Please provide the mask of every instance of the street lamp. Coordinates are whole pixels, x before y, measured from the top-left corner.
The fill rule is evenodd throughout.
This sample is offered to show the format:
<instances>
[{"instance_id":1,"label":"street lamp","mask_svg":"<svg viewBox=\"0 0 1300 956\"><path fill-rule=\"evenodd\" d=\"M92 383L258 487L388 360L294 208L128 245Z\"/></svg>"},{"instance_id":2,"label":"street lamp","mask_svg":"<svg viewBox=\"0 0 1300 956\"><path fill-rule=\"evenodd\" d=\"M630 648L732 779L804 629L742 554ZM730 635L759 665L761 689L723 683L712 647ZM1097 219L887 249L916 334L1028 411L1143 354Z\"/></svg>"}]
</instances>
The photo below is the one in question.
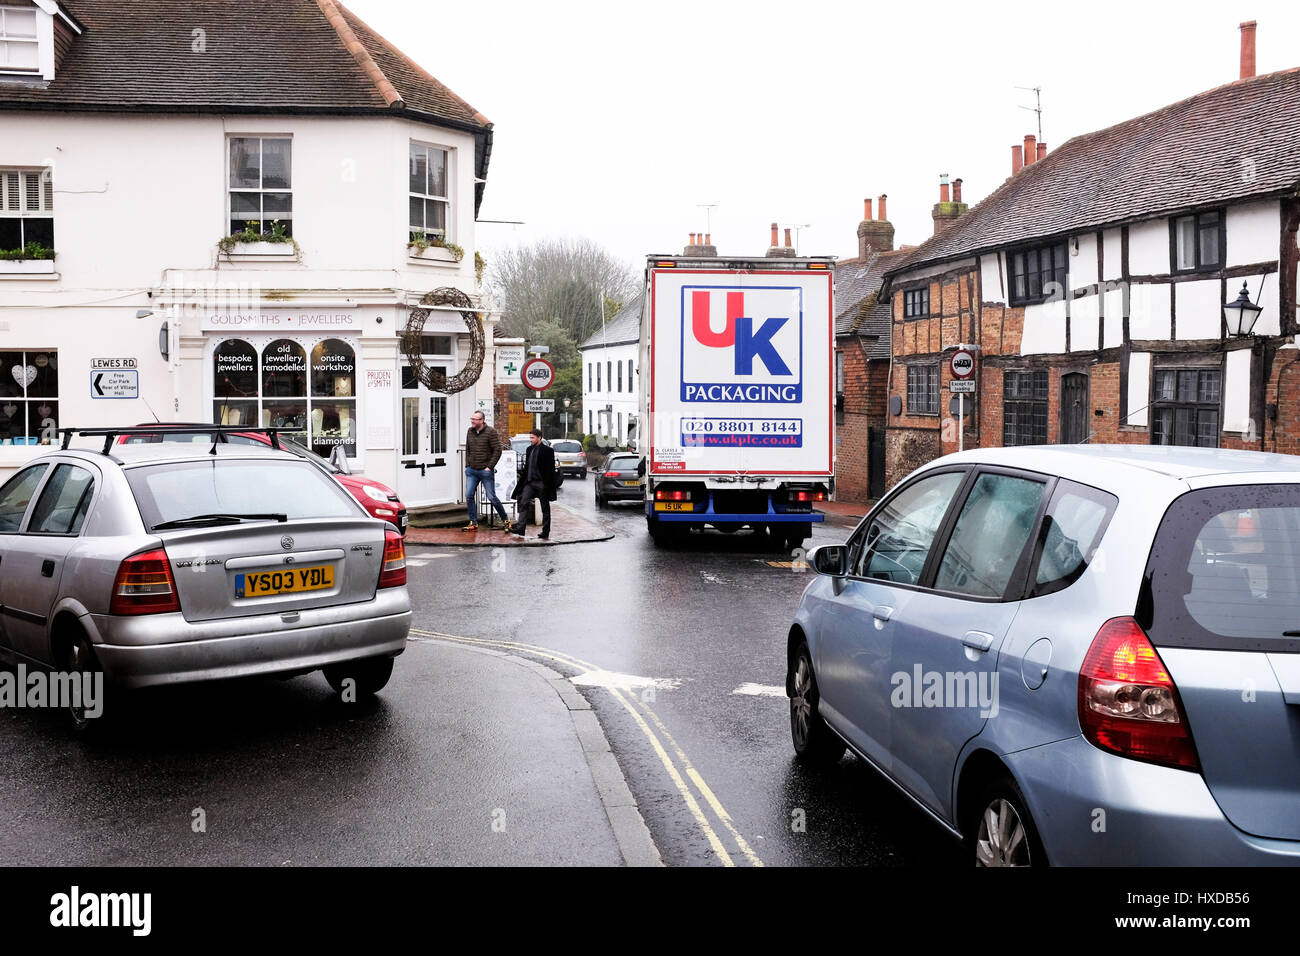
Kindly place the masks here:
<instances>
[{"instance_id":1,"label":"street lamp","mask_svg":"<svg viewBox=\"0 0 1300 956\"><path fill-rule=\"evenodd\" d=\"M569 425L569 410L571 403L571 399L567 397L563 399L563 406L565 410L564 415L564 433L566 439L568 437Z\"/></svg>"},{"instance_id":2,"label":"street lamp","mask_svg":"<svg viewBox=\"0 0 1300 956\"><path fill-rule=\"evenodd\" d=\"M1265 421L1276 418L1276 406L1267 402L1267 386L1271 363L1268 337L1254 334L1253 330L1263 307L1250 302L1246 280L1236 300L1223 304L1229 336L1252 339L1252 353L1257 342L1261 344L1260 394L1252 410L1252 426L1262 412ZM1265 450L1266 426L1259 429L1260 451Z\"/></svg>"},{"instance_id":3,"label":"street lamp","mask_svg":"<svg viewBox=\"0 0 1300 956\"><path fill-rule=\"evenodd\" d=\"M1243 285L1236 300L1225 304L1224 309L1227 320L1227 327L1229 335L1236 337L1253 336L1253 328L1263 308L1251 302L1248 292L1247 283L1243 280Z\"/></svg>"}]
</instances>

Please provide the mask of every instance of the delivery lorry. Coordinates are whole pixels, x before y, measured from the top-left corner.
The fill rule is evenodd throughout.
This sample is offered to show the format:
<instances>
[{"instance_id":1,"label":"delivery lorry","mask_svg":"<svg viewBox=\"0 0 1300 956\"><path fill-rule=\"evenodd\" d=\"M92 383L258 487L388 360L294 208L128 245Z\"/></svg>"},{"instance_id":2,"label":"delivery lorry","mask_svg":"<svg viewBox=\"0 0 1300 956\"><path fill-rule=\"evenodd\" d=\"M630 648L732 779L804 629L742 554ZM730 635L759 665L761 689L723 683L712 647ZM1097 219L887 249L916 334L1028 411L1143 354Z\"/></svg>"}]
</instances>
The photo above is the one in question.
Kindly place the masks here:
<instances>
[{"instance_id":1,"label":"delivery lorry","mask_svg":"<svg viewBox=\"0 0 1300 956\"><path fill-rule=\"evenodd\" d=\"M802 545L823 517L813 506L833 492L834 420L833 259L652 256L647 258L646 289L641 316L638 443L646 476L645 508L648 530L657 546L673 544L694 530L712 528L727 534L749 528L774 548L791 549Z\"/></svg>"}]
</instances>

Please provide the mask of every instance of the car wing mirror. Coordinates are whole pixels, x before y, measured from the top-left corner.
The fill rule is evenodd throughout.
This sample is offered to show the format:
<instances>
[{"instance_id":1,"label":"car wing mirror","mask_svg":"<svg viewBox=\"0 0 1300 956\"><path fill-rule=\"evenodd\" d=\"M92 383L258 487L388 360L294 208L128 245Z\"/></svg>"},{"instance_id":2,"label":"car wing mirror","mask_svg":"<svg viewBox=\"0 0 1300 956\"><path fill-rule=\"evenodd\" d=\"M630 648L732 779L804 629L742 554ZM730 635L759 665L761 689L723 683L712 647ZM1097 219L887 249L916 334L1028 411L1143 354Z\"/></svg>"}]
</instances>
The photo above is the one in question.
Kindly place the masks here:
<instances>
[{"instance_id":1,"label":"car wing mirror","mask_svg":"<svg viewBox=\"0 0 1300 956\"><path fill-rule=\"evenodd\" d=\"M350 475L351 473L347 460L347 455L342 445L336 445L330 457L331 464L339 470L343 475Z\"/></svg>"},{"instance_id":2,"label":"car wing mirror","mask_svg":"<svg viewBox=\"0 0 1300 956\"><path fill-rule=\"evenodd\" d=\"M807 555L807 559L817 573L835 577L846 577L848 572L848 550L846 545L824 545L812 549Z\"/></svg>"}]
</instances>

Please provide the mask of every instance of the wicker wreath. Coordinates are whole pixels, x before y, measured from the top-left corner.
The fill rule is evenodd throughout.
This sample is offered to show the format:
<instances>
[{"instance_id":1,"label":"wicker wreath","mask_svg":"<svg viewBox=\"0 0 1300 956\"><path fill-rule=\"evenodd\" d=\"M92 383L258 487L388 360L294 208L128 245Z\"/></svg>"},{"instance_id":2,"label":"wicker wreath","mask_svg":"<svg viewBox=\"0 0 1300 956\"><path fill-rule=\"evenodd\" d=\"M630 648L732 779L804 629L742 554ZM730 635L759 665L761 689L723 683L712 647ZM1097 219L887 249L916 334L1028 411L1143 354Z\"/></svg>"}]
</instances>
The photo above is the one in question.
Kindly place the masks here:
<instances>
[{"instance_id":1,"label":"wicker wreath","mask_svg":"<svg viewBox=\"0 0 1300 956\"><path fill-rule=\"evenodd\" d=\"M471 388L481 376L485 354L485 337L481 315L473 309L473 304L468 295L456 288L447 287L434 290L424 295L416 307L411 308L402 341L402 349L416 378L432 391L448 394L454 394ZM421 355L421 340L430 309L425 307L448 305L459 309L470 335L470 353L461 369L456 375L449 377L443 371L427 367Z\"/></svg>"}]
</instances>

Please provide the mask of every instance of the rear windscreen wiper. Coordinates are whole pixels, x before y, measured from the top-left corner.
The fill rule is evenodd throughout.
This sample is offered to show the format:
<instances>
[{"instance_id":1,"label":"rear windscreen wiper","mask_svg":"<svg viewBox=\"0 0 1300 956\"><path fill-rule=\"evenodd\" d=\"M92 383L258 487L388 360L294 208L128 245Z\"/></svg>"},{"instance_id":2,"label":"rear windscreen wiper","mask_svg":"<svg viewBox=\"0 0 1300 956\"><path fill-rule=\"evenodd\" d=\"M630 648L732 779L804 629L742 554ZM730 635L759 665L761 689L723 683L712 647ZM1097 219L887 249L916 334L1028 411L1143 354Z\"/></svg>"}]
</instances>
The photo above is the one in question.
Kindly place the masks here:
<instances>
[{"instance_id":1,"label":"rear windscreen wiper","mask_svg":"<svg viewBox=\"0 0 1300 956\"><path fill-rule=\"evenodd\" d=\"M153 526L153 531L204 523L223 524L237 523L247 520L271 520L281 522L287 521L287 515L283 513L254 513L244 514L222 513L213 513L166 521Z\"/></svg>"}]
</instances>

